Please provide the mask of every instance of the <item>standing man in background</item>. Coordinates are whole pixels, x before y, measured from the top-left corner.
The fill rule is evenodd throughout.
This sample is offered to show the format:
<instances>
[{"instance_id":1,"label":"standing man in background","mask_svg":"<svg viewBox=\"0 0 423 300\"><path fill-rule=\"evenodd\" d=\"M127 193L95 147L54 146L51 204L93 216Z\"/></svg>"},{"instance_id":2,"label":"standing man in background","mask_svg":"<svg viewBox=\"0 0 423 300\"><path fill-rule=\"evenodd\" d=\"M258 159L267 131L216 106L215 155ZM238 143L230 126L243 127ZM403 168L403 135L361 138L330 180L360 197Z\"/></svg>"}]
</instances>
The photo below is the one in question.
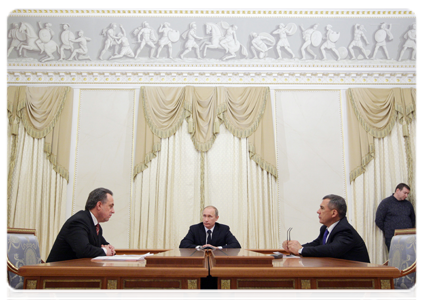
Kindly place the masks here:
<instances>
[{"instance_id":1,"label":"standing man in background","mask_svg":"<svg viewBox=\"0 0 423 300\"><path fill-rule=\"evenodd\" d=\"M386 245L389 252L391 240L394 235L396 229L415 228L415 213L412 204L406 199L410 192L410 188L406 183L401 183L396 186L395 193L381 201L376 212L376 225L383 231Z\"/></svg>"}]
</instances>

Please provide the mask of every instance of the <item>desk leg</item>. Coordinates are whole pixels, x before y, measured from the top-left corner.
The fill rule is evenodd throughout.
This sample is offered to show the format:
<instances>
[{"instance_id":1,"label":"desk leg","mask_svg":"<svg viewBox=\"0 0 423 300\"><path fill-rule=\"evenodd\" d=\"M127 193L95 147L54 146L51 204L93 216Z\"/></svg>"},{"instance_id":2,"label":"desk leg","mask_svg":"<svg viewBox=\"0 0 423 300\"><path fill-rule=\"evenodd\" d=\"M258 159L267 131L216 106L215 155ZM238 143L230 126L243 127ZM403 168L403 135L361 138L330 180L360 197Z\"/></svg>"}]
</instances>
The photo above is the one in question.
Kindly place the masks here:
<instances>
[{"instance_id":1,"label":"desk leg","mask_svg":"<svg viewBox=\"0 0 423 300\"><path fill-rule=\"evenodd\" d=\"M111 300L117 300L119 299L118 295L120 294L116 293L107 293L107 296L110 297L106 299Z\"/></svg>"}]
</instances>

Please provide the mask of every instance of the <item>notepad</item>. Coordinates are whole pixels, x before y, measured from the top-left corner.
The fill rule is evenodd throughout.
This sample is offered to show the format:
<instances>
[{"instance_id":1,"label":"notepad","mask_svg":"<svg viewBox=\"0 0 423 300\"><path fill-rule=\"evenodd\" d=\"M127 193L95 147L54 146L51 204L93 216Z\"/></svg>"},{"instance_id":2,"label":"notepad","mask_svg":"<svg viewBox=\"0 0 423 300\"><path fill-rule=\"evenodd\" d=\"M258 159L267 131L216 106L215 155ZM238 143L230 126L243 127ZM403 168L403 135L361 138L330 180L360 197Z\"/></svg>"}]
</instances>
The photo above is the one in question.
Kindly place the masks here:
<instances>
[{"instance_id":1,"label":"notepad","mask_svg":"<svg viewBox=\"0 0 423 300\"><path fill-rule=\"evenodd\" d=\"M146 256L150 256L155 254L148 253L147 254L141 255L124 255L104 256L99 256L92 259L92 261L139 261L144 260Z\"/></svg>"}]
</instances>

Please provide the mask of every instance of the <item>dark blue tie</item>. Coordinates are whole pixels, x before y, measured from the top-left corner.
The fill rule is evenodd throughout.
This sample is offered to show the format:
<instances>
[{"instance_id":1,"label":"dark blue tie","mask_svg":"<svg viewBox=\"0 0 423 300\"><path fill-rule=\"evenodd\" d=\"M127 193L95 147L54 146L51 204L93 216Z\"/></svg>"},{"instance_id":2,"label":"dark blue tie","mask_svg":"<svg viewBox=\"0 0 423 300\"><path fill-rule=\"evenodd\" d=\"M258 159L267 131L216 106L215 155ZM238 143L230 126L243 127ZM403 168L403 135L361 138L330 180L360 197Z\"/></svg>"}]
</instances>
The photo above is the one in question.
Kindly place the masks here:
<instances>
[{"instance_id":1,"label":"dark blue tie","mask_svg":"<svg viewBox=\"0 0 423 300\"><path fill-rule=\"evenodd\" d=\"M323 245L327 244L326 243L326 240L329 233L329 232L327 228L324 233L323 240Z\"/></svg>"},{"instance_id":2,"label":"dark blue tie","mask_svg":"<svg viewBox=\"0 0 423 300\"><path fill-rule=\"evenodd\" d=\"M208 230L207 233L208 234L207 239L207 244L210 244L211 245L212 240L211 235L212 231L210 230Z\"/></svg>"}]
</instances>

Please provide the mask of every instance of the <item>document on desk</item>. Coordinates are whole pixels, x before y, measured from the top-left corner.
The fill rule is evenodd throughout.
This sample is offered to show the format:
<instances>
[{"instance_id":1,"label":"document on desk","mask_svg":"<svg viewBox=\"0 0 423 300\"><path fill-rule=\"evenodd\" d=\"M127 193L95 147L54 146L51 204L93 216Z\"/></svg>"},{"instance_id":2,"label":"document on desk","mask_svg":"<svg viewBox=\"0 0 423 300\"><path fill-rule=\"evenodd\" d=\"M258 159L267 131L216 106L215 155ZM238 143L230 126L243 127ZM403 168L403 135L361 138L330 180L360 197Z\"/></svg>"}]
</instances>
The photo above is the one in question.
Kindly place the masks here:
<instances>
[{"instance_id":1,"label":"document on desk","mask_svg":"<svg viewBox=\"0 0 423 300\"><path fill-rule=\"evenodd\" d=\"M147 254L141 255L124 255L104 256L99 256L92 259L92 261L138 261L143 260L148 256L154 255L155 254L148 253Z\"/></svg>"},{"instance_id":2,"label":"document on desk","mask_svg":"<svg viewBox=\"0 0 423 300\"><path fill-rule=\"evenodd\" d=\"M283 254L283 258L300 258L300 256L292 255L294 254L288 254L290 255Z\"/></svg>"}]
</instances>

